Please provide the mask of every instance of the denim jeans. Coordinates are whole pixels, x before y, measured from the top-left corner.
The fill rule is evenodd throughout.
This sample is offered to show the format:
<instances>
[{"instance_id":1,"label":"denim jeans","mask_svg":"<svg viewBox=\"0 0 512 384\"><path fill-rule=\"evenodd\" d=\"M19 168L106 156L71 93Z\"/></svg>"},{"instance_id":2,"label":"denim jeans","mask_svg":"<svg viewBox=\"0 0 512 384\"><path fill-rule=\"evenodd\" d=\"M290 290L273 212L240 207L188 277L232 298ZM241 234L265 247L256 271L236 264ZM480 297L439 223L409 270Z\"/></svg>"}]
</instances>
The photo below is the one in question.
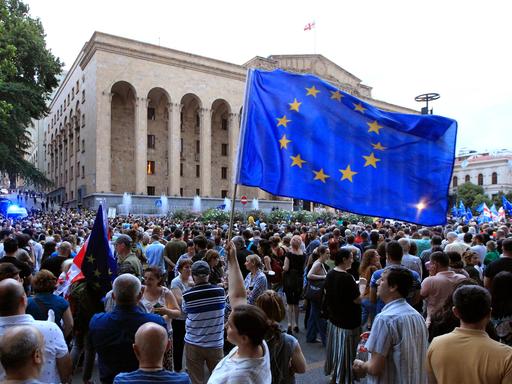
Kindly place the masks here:
<instances>
[{"instance_id":1,"label":"denim jeans","mask_svg":"<svg viewBox=\"0 0 512 384\"><path fill-rule=\"evenodd\" d=\"M361 323L363 327L364 327L370 315L374 315L375 313L375 305L371 303L369 298L363 298L361 302L362 310L362 321Z\"/></svg>"},{"instance_id":2,"label":"denim jeans","mask_svg":"<svg viewBox=\"0 0 512 384\"><path fill-rule=\"evenodd\" d=\"M314 301L310 301L310 312L308 320L307 333L306 338L307 342L314 342L319 332L321 340L324 347L326 344L326 320L320 317L320 303Z\"/></svg>"}]
</instances>

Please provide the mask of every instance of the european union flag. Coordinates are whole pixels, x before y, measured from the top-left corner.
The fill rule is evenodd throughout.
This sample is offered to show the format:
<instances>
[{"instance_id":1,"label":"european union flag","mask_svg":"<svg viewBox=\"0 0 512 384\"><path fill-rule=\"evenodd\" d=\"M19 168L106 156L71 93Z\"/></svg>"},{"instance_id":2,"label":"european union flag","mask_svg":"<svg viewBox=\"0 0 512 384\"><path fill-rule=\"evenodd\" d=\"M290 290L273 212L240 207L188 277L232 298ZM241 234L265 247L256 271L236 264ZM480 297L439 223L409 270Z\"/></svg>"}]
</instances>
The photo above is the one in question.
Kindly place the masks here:
<instances>
[{"instance_id":1,"label":"european union flag","mask_svg":"<svg viewBox=\"0 0 512 384\"><path fill-rule=\"evenodd\" d=\"M459 212L459 217L462 217L466 215L466 209L462 200L460 200L459 205L458 212L459 210L458 214Z\"/></svg>"},{"instance_id":2,"label":"european union flag","mask_svg":"<svg viewBox=\"0 0 512 384\"><path fill-rule=\"evenodd\" d=\"M512 214L512 203L509 202L505 196L506 195L502 195L502 204L503 208L509 215Z\"/></svg>"},{"instance_id":3,"label":"european union flag","mask_svg":"<svg viewBox=\"0 0 512 384\"><path fill-rule=\"evenodd\" d=\"M473 215L470 207L467 207L466 212L466 218L469 222L473 217Z\"/></svg>"},{"instance_id":4,"label":"european union flag","mask_svg":"<svg viewBox=\"0 0 512 384\"><path fill-rule=\"evenodd\" d=\"M258 187L272 194L319 202L345 211L400 220L427 225L445 224L448 207L448 191L453 167L457 126L455 120L433 115L411 115L383 111L353 96L314 76L294 74L279 70L270 72L252 69L248 74L237 171L235 182L244 185Z\"/></svg>"},{"instance_id":5,"label":"european union flag","mask_svg":"<svg viewBox=\"0 0 512 384\"><path fill-rule=\"evenodd\" d=\"M105 224L103 217L103 210L101 204L98 209L94 224L90 236L87 241L86 250L80 265L81 271L88 283L105 294L112 288L112 282L117 275L117 265L109 246Z\"/></svg>"}]
</instances>

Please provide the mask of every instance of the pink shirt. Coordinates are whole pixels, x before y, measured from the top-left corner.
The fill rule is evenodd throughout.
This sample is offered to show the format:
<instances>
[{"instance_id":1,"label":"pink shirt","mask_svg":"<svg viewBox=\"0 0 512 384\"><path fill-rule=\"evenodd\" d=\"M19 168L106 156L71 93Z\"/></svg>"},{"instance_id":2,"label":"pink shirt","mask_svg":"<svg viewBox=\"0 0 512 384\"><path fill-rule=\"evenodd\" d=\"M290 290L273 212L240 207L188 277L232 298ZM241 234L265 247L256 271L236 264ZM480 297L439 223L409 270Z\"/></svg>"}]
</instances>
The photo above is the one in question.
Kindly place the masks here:
<instances>
[{"instance_id":1,"label":"pink shirt","mask_svg":"<svg viewBox=\"0 0 512 384\"><path fill-rule=\"evenodd\" d=\"M427 303L427 324L429 324L431 315L442 308L446 300L453 292L455 286L462 280L466 279L465 275L458 274L452 271L443 271L438 273L434 276L429 276L422 282L420 294L424 297Z\"/></svg>"}]
</instances>

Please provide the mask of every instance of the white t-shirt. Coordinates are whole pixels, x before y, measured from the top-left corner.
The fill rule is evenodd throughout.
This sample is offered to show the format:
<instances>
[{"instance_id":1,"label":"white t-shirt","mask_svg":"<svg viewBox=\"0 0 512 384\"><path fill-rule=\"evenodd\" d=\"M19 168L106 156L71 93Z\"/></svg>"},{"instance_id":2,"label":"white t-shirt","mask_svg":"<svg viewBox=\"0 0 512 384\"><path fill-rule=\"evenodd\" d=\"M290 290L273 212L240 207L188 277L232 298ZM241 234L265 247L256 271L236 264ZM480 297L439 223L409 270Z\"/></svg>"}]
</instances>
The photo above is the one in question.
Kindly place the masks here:
<instances>
[{"instance_id":1,"label":"white t-shirt","mask_svg":"<svg viewBox=\"0 0 512 384\"><path fill-rule=\"evenodd\" d=\"M271 375L269 352L267 345L263 340L264 355L260 358L236 358L232 356L238 351L238 347L233 348L230 353L226 356L218 363L208 381L208 384L223 384L227 383L232 384L270 384L272 380Z\"/></svg>"},{"instance_id":2,"label":"white t-shirt","mask_svg":"<svg viewBox=\"0 0 512 384\"><path fill-rule=\"evenodd\" d=\"M0 317L0 337L4 334L5 330L10 327L24 325L28 325L36 327L43 335L45 343L44 363L40 375L38 379L44 383L60 383L61 381L57 368L56 359L64 357L68 354L68 349L61 329L54 322L36 320L30 315L19 315ZM5 371L0 364L0 381L5 379Z\"/></svg>"}]
</instances>

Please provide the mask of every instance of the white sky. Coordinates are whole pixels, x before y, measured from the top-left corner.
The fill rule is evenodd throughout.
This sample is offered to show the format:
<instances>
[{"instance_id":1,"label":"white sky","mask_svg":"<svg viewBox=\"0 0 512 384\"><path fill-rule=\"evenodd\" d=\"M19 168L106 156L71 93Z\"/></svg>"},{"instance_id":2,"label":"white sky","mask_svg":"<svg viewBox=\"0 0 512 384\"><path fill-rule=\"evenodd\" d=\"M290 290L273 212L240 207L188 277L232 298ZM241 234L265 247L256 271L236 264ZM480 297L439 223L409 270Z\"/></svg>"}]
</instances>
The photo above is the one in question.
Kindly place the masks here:
<instances>
[{"instance_id":1,"label":"white sky","mask_svg":"<svg viewBox=\"0 0 512 384\"><path fill-rule=\"evenodd\" d=\"M227 61L242 64L257 55L265 57L274 54L314 53L316 32L316 51L361 79L365 85L373 86L372 97L418 110L423 105L414 101L416 95L428 92L440 92L441 98L433 103L434 113L456 119L459 124L457 148L485 149L512 148L512 54L511 50L512 26L512 3L498 0L477 1L441 0L420 1L414 0L394 1L354 0L350 1L302 0L263 0L255 1L215 0L177 1L167 0L125 1L115 0L24 0L31 7L31 15L42 20L47 36L47 45L69 68L84 44L96 30ZM304 25L313 20L316 24L316 31L303 32Z\"/></svg>"}]
</instances>

